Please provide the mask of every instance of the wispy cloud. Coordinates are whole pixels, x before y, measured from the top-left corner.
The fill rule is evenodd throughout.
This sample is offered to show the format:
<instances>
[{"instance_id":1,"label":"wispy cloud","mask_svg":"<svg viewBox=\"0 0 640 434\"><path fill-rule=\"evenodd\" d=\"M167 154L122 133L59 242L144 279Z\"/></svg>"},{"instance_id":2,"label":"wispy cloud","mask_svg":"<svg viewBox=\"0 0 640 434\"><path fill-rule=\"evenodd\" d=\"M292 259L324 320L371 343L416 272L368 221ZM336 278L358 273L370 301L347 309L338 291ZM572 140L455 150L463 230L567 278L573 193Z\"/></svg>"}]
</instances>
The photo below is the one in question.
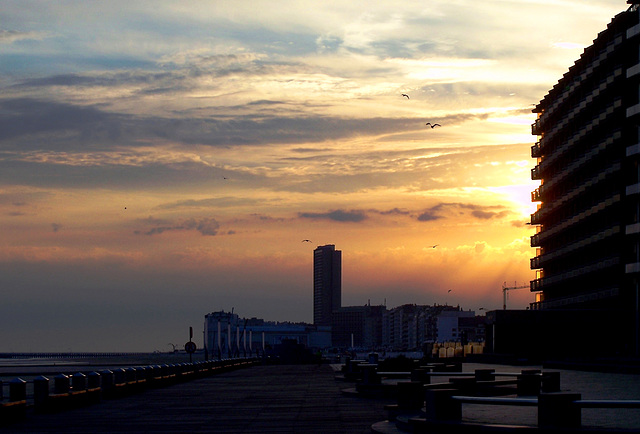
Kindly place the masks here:
<instances>
[{"instance_id":1,"label":"wispy cloud","mask_svg":"<svg viewBox=\"0 0 640 434\"><path fill-rule=\"evenodd\" d=\"M318 220L330 220L340 222L356 223L361 222L367 219L367 216L365 212L361 210L353 210L347 211L339 209L323 213L303 212L298 214L300 218Z\"/></svg>"},{"instance_id":2,"label":"wispy cloud","mask_svg":"<svg viewBox=\"0 0 640 434\"><path fill-rule=\"evenodd\" d=\"M216 219L212 218L204 218L196 219L194 218L186 219L173 223L162 220L156 221L150 218L146 221L150 223L156 222L155 226L145 231L136 230L134 233L148 235L157 235L171 231L189 231L194 230L205 236L213 236L218 235L220 225Z\"/></svg>"},{"instance_id":3,"label":"wispy cloud","mask_svg":"<svg viewBox=\"0 0 640 434\"><path fill-rule=\"evenodd\" d=\"M501 206L487 206L465 203L440 203L425 210L416 217L418 221L428 222L450 217L457 217L468 214L474 218L482 220L487 220L501 218L507 216L510 212Z\"/></svg>"}]
</instances>

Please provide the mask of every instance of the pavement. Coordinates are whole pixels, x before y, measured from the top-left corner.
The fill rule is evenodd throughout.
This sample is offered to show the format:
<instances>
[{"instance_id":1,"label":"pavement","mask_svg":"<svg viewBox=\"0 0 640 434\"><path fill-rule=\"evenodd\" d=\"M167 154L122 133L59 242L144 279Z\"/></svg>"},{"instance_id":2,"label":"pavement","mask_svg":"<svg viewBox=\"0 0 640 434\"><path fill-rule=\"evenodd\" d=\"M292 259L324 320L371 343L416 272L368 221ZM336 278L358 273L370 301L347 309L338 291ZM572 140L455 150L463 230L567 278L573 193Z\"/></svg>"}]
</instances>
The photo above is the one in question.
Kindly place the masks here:
<instances>
[{"instance_id":1,"label":"pavement","mask_svg":"<svg viewBox=\"0 0 640 434\"><path fill-rule=\"evenodd\" d=\"M386 419L385 404L394 402L387 399L368 399L342 393L350 384L335 380L335 370L329 365L259 365L157 389L149 389L135 395L111 400L104 400L96 404L55 414L28 414L26 420L0 428L2 433L251 433L267 434L272 433L371 433L372 424Z\"/></svg>"}]
</instances>

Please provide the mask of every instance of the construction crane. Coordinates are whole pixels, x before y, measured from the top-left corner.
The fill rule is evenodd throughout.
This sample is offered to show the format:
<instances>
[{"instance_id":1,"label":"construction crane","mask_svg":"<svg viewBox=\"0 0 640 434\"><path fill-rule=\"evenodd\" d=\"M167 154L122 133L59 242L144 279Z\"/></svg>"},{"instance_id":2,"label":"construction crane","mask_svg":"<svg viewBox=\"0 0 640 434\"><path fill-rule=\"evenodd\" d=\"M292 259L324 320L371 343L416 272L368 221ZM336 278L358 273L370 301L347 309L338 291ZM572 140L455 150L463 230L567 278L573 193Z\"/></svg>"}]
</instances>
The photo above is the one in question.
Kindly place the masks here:
<instances>
[{"instance_id":1,"label":"construction crane","mask_svg":"<svg viewBox=\"0 0 640 434\"><path fill-rule=\"evenodd\" d=\"M512 290L519 289L530 288L530 285L518 285L514 282L514 286L507 286L507 282L504 282L502 286L503 296L503 310L507 310L506 309L507 291Z\"/></svg>"}]
</instances>

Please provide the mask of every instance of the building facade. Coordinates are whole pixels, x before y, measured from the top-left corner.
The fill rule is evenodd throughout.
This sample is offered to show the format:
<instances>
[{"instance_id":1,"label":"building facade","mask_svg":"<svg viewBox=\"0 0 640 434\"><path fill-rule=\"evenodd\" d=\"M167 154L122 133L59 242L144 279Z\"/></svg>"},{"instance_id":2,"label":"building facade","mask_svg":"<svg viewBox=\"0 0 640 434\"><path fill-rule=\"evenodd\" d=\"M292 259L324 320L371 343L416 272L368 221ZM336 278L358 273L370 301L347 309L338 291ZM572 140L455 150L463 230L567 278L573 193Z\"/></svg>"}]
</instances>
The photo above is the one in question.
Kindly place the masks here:
<instances>
[{"instance_id":1,"label":"building facade","mask_svg":"<svg viewBox=\"0 0 640 434\"><path fill-rule=\"evenodd\" d=\"M457 331L458 325L457 321L460 316L464 317L475 316L474 312L462 312L459 307L443 305L424 305L406 304L384 312L382 320L382 344L385 348L395 351L420 351L425 343L429 343L460 340ZM439 319L443 314L454 319L448 322ZM438 330L442 326L447 326L448 330ZM456 335L453 337L453 329L456 329Z\"/></svg>"},{"instance_id":2,"label":"building facade","mask_svg":"<svg viewBox=\"0 0 640 434\"><path fill-rule=\"evenodd\" d=\"M374 349L380 347L382 343L382 318L385 311L386 313L386 307L381 305L375 306L365 305L363 306L354 306L342 307L333 311L332 318L332 346L342 348L357 348Z\"/></svg>"},{"instance_id":3,"label":"building facade","mask_svg":"<svg viewBox=\"0 0 640 434\"><path fill-rule=\"evenodd\" d=\"M638 5L633 4L626 12L618 14L535 108L538 118L532 126L532 133L538 137L530 155L538 161L531 173L534 180L540 180L541 184L532 194L532 200L539 203L537 211L531 216L531 224L537 227L530 244L536 248L536 256L531 259L531 268L536 271L536 278L530 284L531 291L536 293L536 302L530 306L534 311L571 310L592 311L592 317L611 329L611 336L626 353L633 347L637 352L638 308L638 281L640 277L640 100L640 29Z\"/></svg>"},{"instance_id":4,"label":"building facade","mask_svg":"<svg viewBox=\"0 0 640 434\"><path fill-rule=\"evenodd\" d=\"M335 249L335 245L327 245L323 246L318 246L314 251L313 290L313 323L317 326L331 326L332 316L333 311L341 308L341 266L342 252Z\"/></svg>"},{"instance_id":5,"label":"building facade","mask_svg":"<svg viewBox=\"0 0 640 434\"><path fill-rule=\"evenodd\" d=\"M266 350L282 344L286 341L292 341L308 348L319 349L331 346L331 338L330 327L316 326L304 323L298 323L267 321L257 318L240 318L236 313L219 311L210 313L205 315L204 333L204 349L210 357L229 357L261 354Z\"/></svg>"}]
</instances>

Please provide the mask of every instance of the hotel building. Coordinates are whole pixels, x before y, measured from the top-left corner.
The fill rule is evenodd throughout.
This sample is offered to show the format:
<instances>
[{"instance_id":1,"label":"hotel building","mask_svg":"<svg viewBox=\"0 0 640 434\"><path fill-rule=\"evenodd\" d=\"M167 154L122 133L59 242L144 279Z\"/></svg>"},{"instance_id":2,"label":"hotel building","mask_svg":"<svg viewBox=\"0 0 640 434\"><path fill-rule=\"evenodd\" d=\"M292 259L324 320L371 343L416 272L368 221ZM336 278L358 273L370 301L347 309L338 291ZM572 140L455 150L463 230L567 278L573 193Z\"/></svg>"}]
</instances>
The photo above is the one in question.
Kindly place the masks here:
<instances>
[{"instance_id":1,"label":"hotel building","mask_svg":"<svg viewBox=\"0 0 640 434\"><path fill-rule=\"evenodd\" d=\"M317 326L332 326L332 313L341 307L341 264L342 252L335 249L335 245L331 245L319 246L314 250L314 255L313 286L314 290L313 307L313 323Z\"/></svg>"},{"instance_id":2,"label":"hotel building","mask_svg":"<svg viewBox=\"0 0 640 434\"><path fill-rule=\"evenodd\" d=\"M601 322L603 332L622 353L638 353L640 254L640 26L638 1L629 1L630 9L617 15L533 110L539 116L532 126L532 132L538 138L530 153L538 161L531 173L532 179L541 181L541 185L532 193L532 200L538 203L538 209L530 218L537 231L531 238L531 245L536 248L536 256L531 259L531 267L538 275L530 284L531 291L536 293L536 302L531 305L531 310L546 311L567 310L574 319L576 311L590 312L590 320Z\"/></svg>"}]
</instances>

